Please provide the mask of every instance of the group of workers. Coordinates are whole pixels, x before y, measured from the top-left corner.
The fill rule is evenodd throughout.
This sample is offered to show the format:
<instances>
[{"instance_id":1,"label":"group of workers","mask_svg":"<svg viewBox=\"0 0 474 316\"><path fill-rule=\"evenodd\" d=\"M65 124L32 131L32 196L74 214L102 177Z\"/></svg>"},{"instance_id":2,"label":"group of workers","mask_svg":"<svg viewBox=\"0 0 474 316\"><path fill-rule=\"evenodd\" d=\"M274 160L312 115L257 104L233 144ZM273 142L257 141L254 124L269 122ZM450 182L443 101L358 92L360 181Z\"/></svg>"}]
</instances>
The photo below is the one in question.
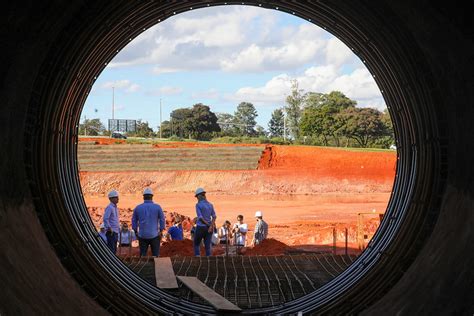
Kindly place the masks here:
<instances>
[{"instance_id":1,"label":"group of workers","mask_svg":"<svg viewBox=\"0 0 474 316\"><path fill-rule=\"evenodd\" d=\"M144 202L136 206L132 215L132 226L130 231L127 223L120 225L118 207L119 195L115 189L108 193L109 204L104 211L103 221L99 234L106 242L111 252L116 253L118 244L122 247L130 247L133 241L138 240L140 256L146 256L149 247L153 256L158 257L160 250L160 244L164 234L166 222L164 213L160 205L153 201L153 191L147 187L143 192L143 198ZM196 216L191 234L193 240L194 256L200 256L200 245L204 244L206 257L212 254L212 244L236 245L239 250L246 245L246 237L248 230L248 225L244 223L242 215L238 215L237 222L232 227L228 219L218 230L216 226L216 213L213 206L206 198L206 191L202 188L196 188L194 195L197 200L196 207ZM257 221L251 245L258 245L268 236L268 225L263 219L262 211L257 211L255 215ZM169 240L183 240L182 220L179 216L174 219L174 223L168 230L167 235Z\"/></svg>"}]
</instances>

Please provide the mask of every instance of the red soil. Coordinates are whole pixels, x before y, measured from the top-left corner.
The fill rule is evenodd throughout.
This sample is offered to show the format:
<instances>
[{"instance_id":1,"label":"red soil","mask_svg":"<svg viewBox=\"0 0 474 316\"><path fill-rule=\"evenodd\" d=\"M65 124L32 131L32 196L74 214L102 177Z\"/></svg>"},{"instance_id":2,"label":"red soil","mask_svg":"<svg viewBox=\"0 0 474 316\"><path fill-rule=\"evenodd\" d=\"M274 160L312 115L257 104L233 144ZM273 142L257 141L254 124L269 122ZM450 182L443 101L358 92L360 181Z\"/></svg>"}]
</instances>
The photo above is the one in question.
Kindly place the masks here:
<instances>
[{"instance_id":1,"label":"red soil","mask_svg":"<svg viewBox=\"0 0 474 316\"><path fill-rule=\"evenodd\" d=\"M194 256L193 241L189 239L185 239L183 240L177 240L164 242L161 246L160 251L160 257L170 257L174 256L185 257L190 257ZM219 247L213 247L212 255L220 255L224 253L223 249ZM205 251L204 247L201 247L201 254L204 255Z\"/></svg>"},{"instance_id":2,"label":"red soil","mask_svg":"<svg viewBox=\"0 0 474 316\"><path fill-rule=\"evenodd\" d=\"M123 139L120 139L104 137L80 137L79 140L79 142L93 142L97 145L106 145L121 144L127 142Z\"/></svg>"},{"instance_id":3,"label":"red soil","mask_svg":"<svg viewBox=\"0 0 474 316\"><path fill-rule=\"evenodd\" d=\"M166 242L165 242L161 245L160 252L160 256L164 257L181 256L194 256L193 246L193 242L188 239L184 239L186 240L177 240Z\"/></svg>"},{"instance_id":4,"label":"red soil","mask_svg":"<svg viewBox=\"0 0 474 316\"><path fill-rule=\"evenodd\" d=\"M284 255L286 252L290 247L287 245L275 239L269 238L264 240L263 240L261 244L254 246L256 247L246 249L245 253L243 254L249 256L252 255Z\"/></svg>"},{"instance_id":5,"label":"red soil","mask_svg":"<svg viewBox=\"0 0 474 316\"><path fill-rule=\"evenodd\" d=\"M396 155L392 152L353 151L344 149L307 146L285 146L271 145L266 147L259 164L259 169L270 169L282 172L288 171L307 174L313 177L333 178L338 180L351 178L369 181L393 181L396 165Z\"/></svg>"},{"instance_id":6,"label":"red soil","mask_svg":"<svg viewBox=\"0 0 474 316\"><path fill-rule=\"evenodd\" d=\"M260 161L258 170L230 171L173 171L151 172L80 172L83 193L92 218L97 227L101 222L104 207L108 204L106 193L112 189L117 189L121 194L119 203L121 220L130 221L132 209L142 201L141 193L144 187L150 186L156 193L155 199L168 213L177 212L191 218L195 216L195 200L193 193L196 187L204 187L208 193L208 198L214 205L217 213L219 227L226 218L233 223L237 214L243 214L250 230L249 239L253 237L254 220L253 216L256 210L263 210L265 219L269 225L269 239L293 247L314 249L315 245L332 245L333 230L335 226L339 246L344 244L344 232L347 227L349 247L356 247L357 213L376 211L372 219L367 218L364 224L364 233L370 238L378 226L377 213L385 211L395 176L396 156L395 152L374 152L303 146L286 146L268 145ZM169 254L184 255L185 250L192 253L192 242L188 241L191 245L178 249L162 244L162 255ZM163 143L163 146L212 146L209 144L200 144L187 143ZM258 253L259 249L248 249L247 254ZM236 146L232 144L212 144L213 146ZM186 231L184 236L188 237L190 231Z\"/></svg>"}]
</instances>

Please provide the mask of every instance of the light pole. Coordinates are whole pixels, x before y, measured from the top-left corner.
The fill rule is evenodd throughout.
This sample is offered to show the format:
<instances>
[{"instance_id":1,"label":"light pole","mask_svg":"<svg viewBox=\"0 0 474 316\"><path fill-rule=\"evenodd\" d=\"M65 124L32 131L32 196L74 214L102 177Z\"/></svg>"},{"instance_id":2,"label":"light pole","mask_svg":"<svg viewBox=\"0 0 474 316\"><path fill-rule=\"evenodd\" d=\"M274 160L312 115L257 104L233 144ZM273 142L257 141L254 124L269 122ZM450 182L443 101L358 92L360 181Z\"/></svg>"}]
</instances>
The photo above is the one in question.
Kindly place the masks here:
<instances>
[{"instance_id":1,"label":"light pole","mask_svg":"<svg viewBox=\"0 0 474 316\"><path fill-rule=\"evenodd\" d=\"M160 140L162 137L162 101L160 97Z\"/></svg>"},{"instance_id":2,"label":"light pole","mask_svg":"<svg viewBox=\"0 0 474 316\"><path fill-rule=\"evenodd\" d=\"M114 86L112 86L112 121L114 118Z\"/></svg>"}]
</instances>

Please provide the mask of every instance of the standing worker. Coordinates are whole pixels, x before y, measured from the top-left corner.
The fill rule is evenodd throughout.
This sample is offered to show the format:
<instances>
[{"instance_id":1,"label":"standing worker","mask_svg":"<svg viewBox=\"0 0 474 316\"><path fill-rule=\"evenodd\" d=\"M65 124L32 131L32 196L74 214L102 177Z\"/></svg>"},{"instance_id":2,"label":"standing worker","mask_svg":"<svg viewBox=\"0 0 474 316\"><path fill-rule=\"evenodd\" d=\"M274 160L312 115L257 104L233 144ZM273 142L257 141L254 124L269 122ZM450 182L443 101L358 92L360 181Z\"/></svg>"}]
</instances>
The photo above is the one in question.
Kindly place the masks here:
<instances>
[{"instance_id":1,"label":"standing worker","mask_svg":"<svg viewBox=\"0 0 474 316\"><path fill-rule=\"evenodd\" d=\"M194 235L194 252L195 256L200 256L200 245L202 240L204 239L204 244L205 248L206 256L211 256L211 246L212 236L215 226L216 215L214 209L213 205L207 201L206 196L206 191L202 188L198 188L195 192L195 196L198 201L196 205L196 212L197 218L196 223L196 227Z\"/></svg>"},{"instance_id":2,"label":"standing worker","mask_svg":"<svg viewBox=\"0 0 474 316\"><path fill-rule=\"evenodd\" d=\"M112 252L116 255L118 236L120 230L119 215L117 206L119 199L119 193L115 190L113 190L108 193L108 196L110 203L105 209L103 219L104 228L106 232L107 245Z\"/></svg>"},{"instance_id":3,"label":"standing worker","mask_svg":"<svg viewBox=\"0 0 474 316\"><path fill-rule=\"evenodd\" d=\"M227 245L230 243L231 233L230 227L231 225L230 221L226 220L225 221L221 227L220 227L218 232L218 236L220 239L220 244Z\"/></svg>"},{"instance_id":4,"label":"standing worker","mask_svg":"<svg viewBox=\"0 0 474 316\"><path fill-rule=\"evenodd\" d=\"M237 250L236 248L237 254L241 254L242 250L242 248L246 246L246 235L248 231L248 225L243 221L244 219L243 215L238 215L237 218L237 223L234 224L232 232L234 236L235 239L234 244L237 248Z\"/></svg>"},{"instance_id":5,"label":"standing worker","mask_svg":"<svg viewBox=\"0 0 474 316\"><path fill-rule=\"evenodd\" d=\"M133 212L132 219L132 229L134 230L139 242L140 256L147 256L148 246L151 246L152 255L155 257L159 257L160 245L161 238L165 227L165 217L161 207L157 204L153 202L153 193L150 188L146 188L143 193L144 202L136 207Z\"/></svg>"},{"instance_id":6,"label":"standing worker","mask_svg":"<svg viewBox=\"0 0 474 316\"><path fill-rule=\"evenodd\" d=\"M122 249L126 247L128 248L129 255L131 255L132 246L132 242L136 240L136 236L134 231L129 229L128 224L124 222L120 231L119 238L119 255L122 255Z\"/></svg>"},{"instance_id":7,"label":"standing worker","mask_svg":"<svg viewBox=\"0 0 474 316\"><path fill-rule=\"evenodd\" d=\"M252 241L252 245L254 246L260 244L263 240L267 238L268 230L268 225L263 219L263 215L261 211L256 211L255 215L257 222L255 227L254 236Z\"/></svg>"}]
</instances>

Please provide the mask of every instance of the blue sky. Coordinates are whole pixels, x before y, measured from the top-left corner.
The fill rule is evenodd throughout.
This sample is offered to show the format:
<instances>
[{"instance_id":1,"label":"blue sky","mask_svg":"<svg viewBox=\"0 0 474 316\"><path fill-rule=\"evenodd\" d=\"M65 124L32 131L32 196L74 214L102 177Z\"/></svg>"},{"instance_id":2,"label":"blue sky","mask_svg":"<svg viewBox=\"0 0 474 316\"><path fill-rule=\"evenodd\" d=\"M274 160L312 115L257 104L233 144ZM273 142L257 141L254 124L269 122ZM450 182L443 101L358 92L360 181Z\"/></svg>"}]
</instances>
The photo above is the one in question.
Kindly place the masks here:
<instances>
[{"instance_id":1,"label":"blue sky","mask_svg":"<svg viewBox=\"0 0 474 316\"><path fill-rule=\"evenodd\" d=\"M149 122L151 127L156 131L160 118L159 104L162 100L162 120L168 119L171 111L178 108L189 107L196 103L203 103L210 106L213 112L233 113L240 102L253 102L258 112L257 123L266 129L273 110L284 105L285 96L290 93L291 81L296 79L302 90L327 93L333 90L339 90L358 102L358 106L385 109L385 104L381 94L371 75L356 55L334 36L315 25L297 17L279 11L247 6L222 6L194 10L174 16L145 31L120 52L108 65L97 79L85 103L81 118L100 118L106 127L107 121L112 115L112 86L115 93L115 118L138 119Z\"/></svg>"}]
</instances>

